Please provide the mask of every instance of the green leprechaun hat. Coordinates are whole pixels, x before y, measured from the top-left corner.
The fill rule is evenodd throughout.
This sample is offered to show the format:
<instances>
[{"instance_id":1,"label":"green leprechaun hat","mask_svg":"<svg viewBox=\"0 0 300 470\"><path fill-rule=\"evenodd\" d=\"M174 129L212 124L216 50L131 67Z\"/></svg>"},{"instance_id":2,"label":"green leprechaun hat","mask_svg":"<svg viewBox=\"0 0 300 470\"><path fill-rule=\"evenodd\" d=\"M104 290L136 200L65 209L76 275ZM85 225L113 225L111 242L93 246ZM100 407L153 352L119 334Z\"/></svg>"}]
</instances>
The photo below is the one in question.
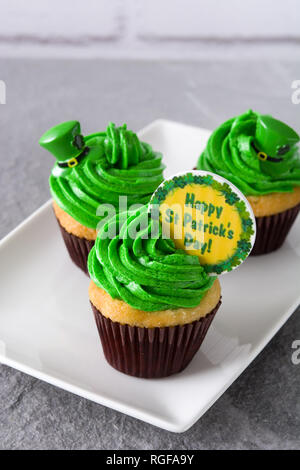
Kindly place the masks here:
<instances>
[{"instance_id":1,"label":"green leprechaun hat","mask_svg":"<svg viewBox=\"0 0 300 470\"><path fill-rule=\"evenodd\" d=\"M258 152L258 156L261 160L265 160L273 162L279 162L283 160L285 155L290 152L299 141L300 139L299 135L290 127L284 123L268 115L259 115L257 121L255 137L255 150Z\"/></svg>"},{"instance_id":2,"label":"green leprechaun hat","mask_svg":"<svg viewBox=\"0 0 300 470\"><path fill-rule=\"evenodd\" d=\"M80 123L77 121L67 121L53 127L44 133L40 139L39 144L53 154L56 159L59 166L72 168L78 164L81 157L85 155L87 148L85 145L84 139L81 133Z\"/></svg>"}]
</instances>

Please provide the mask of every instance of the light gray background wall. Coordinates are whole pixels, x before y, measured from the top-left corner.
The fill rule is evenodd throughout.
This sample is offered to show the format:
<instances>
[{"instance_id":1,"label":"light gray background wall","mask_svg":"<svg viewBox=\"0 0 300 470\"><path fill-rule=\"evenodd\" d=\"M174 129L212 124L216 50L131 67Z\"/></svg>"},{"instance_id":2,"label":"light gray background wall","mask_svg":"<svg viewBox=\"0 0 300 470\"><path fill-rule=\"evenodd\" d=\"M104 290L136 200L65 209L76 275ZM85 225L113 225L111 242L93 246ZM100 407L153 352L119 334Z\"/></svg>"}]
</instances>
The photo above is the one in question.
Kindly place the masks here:
<instances>
[{"instance_id":1,"label":"light gray background wall","mask_svg":"<svg viewBox=\"0 0 300 470\"><path fill-rule=\"evenodd\" d=\"M84 0L0 0L0 54L7 56L49 56L133 58L192 58L211 57L240 59L247 57L294 57L297 53L300 59L300 0Z\"/></svg>"}]
</instances>

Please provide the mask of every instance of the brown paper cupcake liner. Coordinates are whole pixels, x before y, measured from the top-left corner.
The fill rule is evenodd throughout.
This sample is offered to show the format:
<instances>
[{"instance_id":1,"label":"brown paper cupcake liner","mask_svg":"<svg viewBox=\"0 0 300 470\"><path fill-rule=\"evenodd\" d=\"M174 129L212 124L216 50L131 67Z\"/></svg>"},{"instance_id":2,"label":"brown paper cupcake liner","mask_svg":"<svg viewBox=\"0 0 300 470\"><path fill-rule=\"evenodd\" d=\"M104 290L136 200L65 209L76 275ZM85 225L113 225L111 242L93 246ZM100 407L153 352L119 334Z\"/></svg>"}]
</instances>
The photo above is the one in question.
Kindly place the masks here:
<instances>
[{"instance_id":1,"label":"brown paper cupcake liner","mask_svg":"<svg viewBox=\"0 0 300 470\"><path fill-rule=\"evenodd\" d=\"M134 326L124 325L113 321L102 315L100 311L91 303L94 314L105 357L109 364L120 372L137 377L144 378L159 378L168 376L182 371L190 362L200 347L204 339L208 329L221 303L221 298L216 307L208 314L204 317L198 320L188 324L171 327L167 327L143 328Z\"/></svg>"},{"instance_id":2,"label":"brown paper cupcake liner","mask_svg":"<svg viewBox=\"0 0 300 470\"><path fill-rule=\"evenodd\" d=\"M256 238L254 246L250 254L252 256L266 254L274 251L281 247L287 236L291 227L293 224L300 210L300 203L299 205L280 213L268 216L260 217L256 217Z\"/></svg>"},{"instance_id":3,"label":"brown paper cupcake liner","mask_svg":"<svg viewBox=\"0 0 300 470\"><path fill-rule=\"evenodd\" d=\"M69 254L73 262L88 275L87 263L88 255L94 245L95 241L93 240L88 240L84 238L79 237L68 232L63 228L58 219L57 220L58 224L64 241Z\"/></svg>"}]
</instances>

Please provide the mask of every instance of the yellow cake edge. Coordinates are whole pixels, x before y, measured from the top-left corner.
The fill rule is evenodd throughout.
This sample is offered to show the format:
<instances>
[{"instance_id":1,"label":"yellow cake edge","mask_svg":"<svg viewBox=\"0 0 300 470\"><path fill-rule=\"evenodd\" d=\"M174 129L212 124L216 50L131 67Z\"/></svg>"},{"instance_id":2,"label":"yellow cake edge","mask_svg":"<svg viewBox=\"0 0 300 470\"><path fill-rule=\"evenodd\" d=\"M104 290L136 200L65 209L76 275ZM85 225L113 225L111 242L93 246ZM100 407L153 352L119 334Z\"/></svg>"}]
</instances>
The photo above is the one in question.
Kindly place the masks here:
<instances>
[{"instance_id":1,"label":"yellow cake edge","mask_svg":"<svg viewBox=\"0 0 300 470\"><path fill-rule=\"evenodd\" d=\"M153 312L148 312L133 308L123 301L118 299L114 299L103 289L99 287L92 281L89 286L89 297L91 302L101 314L113 321L132 326L143 327L147 328L164 327L182 325L196 321L210 313L217 305L221 296L221 288L219 280L217 278L213 285L207 292L198 306L193 308L185 308L171 309Z\"/></svg>"},{"instance_id":2,"label":"yellow cake edge","mask_svg":"<svg viewBox=\"0 0 300 470\"><path fill-rule=\"evenodd\" d=\"M84 238L88 240L95 240L97 236L97 232L95 229L89 228L81 224L77 221L71 216L67 213L53 200L52 203L55 215L59 222L62 227L69 233L81 238Z\"/></svg>"},{"instance_id":3,"label":"yellow cake edge","mask_svg":"<svg viewBox=\"0 0 300 470\"><path fill-rule=\"evenodd\" d=\"M294 188L293 192L289 193L282 193L278 192L259 196L246 196L251 205L255 217L259 217L268 216L283 212L296 206L300 203L300 186Z\"/></svg>"}]
</instances>

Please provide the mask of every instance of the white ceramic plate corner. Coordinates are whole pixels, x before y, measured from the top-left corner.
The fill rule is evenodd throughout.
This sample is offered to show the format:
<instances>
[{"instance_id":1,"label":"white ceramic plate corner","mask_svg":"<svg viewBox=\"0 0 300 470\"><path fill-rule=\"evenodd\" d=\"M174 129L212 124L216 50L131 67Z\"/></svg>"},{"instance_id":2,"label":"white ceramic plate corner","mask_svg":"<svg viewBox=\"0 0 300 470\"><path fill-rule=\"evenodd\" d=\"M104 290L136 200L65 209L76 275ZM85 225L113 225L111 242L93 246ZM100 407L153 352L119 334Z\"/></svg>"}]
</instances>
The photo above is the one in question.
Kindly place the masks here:
<instances>
[{"instance_id":1,"label":"white ceramic plate corner","mask_svg":"<svg viewBox=\"0 0 300 470\"><path fill-rule=\"evenodd\" d=\"M300 301L300 217L296 222L283 247L277 252L270 255L248 259L240 268L221 277L223 303L209 331L201 348L190 365L182 373L165 379L147 380L130 377L116 371L105 362L89 304L87 292L89 279L70 262L64 246L49 201L0 242L0 362L8 365L76 394L173 432L183 432L196 422L252 361L296 309ZM205 144L210 131L164 120L157 120L141 131L138 135L163 153L167 169L165 177L194 167L198 156Z\"/></svg>"}]
</instances>

